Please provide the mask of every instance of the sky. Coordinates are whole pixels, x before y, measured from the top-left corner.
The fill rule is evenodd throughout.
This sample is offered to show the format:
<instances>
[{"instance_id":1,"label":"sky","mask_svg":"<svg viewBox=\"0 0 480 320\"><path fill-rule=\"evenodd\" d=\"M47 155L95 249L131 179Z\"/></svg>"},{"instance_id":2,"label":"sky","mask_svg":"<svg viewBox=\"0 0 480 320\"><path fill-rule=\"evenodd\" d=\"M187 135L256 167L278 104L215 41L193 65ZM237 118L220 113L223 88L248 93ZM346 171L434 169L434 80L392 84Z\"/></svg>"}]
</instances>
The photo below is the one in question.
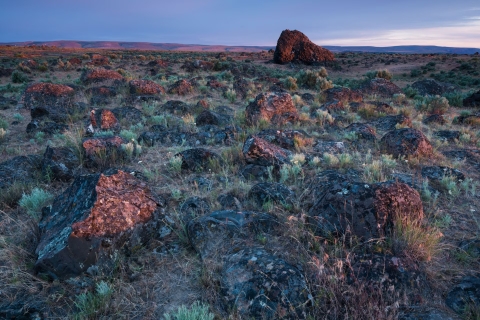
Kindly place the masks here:
<instances>
[{"instance_id":1,"label":"sky","mask_svg":"<svg viewBox=\"0 0 480 320\"><path fill-rule=\"evenodd\" d=\"M124 41L216 45L230 45L275 46L281 31L285 29L301 31L315 43L321 45L362 46L429 45L480 48L480 0L405 0L401 1L381 0L345 0L341 1L301 0L130 0L0 0L0 42L71 40L98 41Z\"/></svg>"}]
</instances>

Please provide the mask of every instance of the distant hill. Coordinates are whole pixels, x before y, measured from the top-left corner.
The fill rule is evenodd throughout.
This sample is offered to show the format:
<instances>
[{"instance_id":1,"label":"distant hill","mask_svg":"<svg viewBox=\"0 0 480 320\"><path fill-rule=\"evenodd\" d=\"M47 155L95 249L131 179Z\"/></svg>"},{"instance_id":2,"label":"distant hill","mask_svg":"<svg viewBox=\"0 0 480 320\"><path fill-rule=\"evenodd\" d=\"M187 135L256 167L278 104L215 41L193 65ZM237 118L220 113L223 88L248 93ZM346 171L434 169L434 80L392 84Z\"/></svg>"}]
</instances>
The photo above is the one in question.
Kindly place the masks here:
<instances>
[{"instance_id":1,"label":"distant hill","mask_svg":"<svg viewBox=\"0 0 480 320\"><path fill-rule=\"evenodd\" d=\"M56 46L62 48L107 49L123 49L146 50L161 50L184 51L226 52L258 52L276 48L272 46L236 46L214 45L185 44L169 43L128 42L104 41L68 41L63 40L59 41L36 41L5 43L0 43L4 45L15 45L20 46L39 45ZM418 53L423 54L436 53L459 54L473 54L480 51L480 48L463 48L432 46L421 46L416 45L412 46L400 46L384 47L362 46L322 46L334 52L360 52L383 53Z\"/></svg>"}]
</instances>

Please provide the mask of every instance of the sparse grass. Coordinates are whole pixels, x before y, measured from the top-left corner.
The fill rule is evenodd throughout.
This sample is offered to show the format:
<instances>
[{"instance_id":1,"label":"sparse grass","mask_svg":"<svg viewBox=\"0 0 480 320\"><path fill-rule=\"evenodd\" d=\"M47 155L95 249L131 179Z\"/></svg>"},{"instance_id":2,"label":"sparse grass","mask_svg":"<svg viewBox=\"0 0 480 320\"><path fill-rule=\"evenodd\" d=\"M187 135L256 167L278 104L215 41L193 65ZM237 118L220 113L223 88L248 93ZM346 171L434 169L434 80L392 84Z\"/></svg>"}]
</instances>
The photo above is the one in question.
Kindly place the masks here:
<instances>
[{"instance_id":1,"label":"sparse grass","mask_svg":"<svg viewBox=\"0 0 480 320\"><path fill-rule=\"evenodd\" d=\"M206 305L204 305L198 301L196 301L189 307L183 305L178 308L175 312L167 313L169 314L164 314L164 319L167 320L214 320L214 314L209 311L209 307Z\"/></svg>"},{"instance_id":2,"label":"sparse grass","mask_svg":"<svg viewBox=\"0 0 480 320\"><path fill-rule=\"evenodd\" d=\"M109 304L113 291L109 284L105 281L101 281L95 284L95 292L82 293L77 296L74 303L78 311L74 315L74 319L82 320L93 319L97 319L103 316L108 315L109 308Z\"/></svg>"}]
</instances>

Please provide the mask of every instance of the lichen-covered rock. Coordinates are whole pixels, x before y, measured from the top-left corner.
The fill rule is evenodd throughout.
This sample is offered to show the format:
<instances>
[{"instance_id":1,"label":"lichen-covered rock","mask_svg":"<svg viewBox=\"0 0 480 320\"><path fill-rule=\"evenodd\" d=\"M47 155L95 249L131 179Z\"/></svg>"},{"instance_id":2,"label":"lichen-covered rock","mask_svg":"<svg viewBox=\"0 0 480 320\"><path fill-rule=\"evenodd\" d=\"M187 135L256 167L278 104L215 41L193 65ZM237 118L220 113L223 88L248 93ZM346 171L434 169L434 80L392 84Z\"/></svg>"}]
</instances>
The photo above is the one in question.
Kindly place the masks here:
<instances>
[{"instance_id":1,"label":"lichen-covered rock","mask_svg":"<svg viewBox=\"0 0 480 320\"><path fill-rule=\"evenodd\" d=\"M429 141L422 132L416 129L407 128L391 131L384 135L380 142L380 145L382 152L393 155L394 157L409 156L428 156L433 153L433 149Z\"/></svg>"},{"instance_id":2,"label":"lichen-covered rock","mask_svg":"<svg viewBox=\"0 0 480 320\"><path fill-rule=\"evenodd\" d=\"M435 131L434 134L437 137L441 140L452 142L453 142L460 139L460 135L461 135L460 131L452 130L442 130L438 131Z\"/></svg>"},{"instance_id":3,"label":"lichen-covered rock","mask_svg":"<svg viewBox=\"0 0 480 320\"><path fill-rule=\"evenodd\" d=\"M307 145L312 144L313 140L304 130L284 130L266 129L259 132L256 136L261 138L269 142L289 150L294 150L297 148L304 147Z\"/></svg>"},{"instance_id":4,"label":"lichen-covered rock","mask_svg":"<svg viewBox=\"0 0 480 320\"><path fill-rule=\"evenodd\" d=\"M441 125L446 124L447 121L445 119L443 115L437 114L432 114L434 115L427 116L422 122L425 124L433 124L431 123L439 124Z\"/></svg>"},{"instance_id":5,"label":"lichen-covered rock","mask_svg":"<svg viewBox=\"0 0 480 320\"><path fill-rule=\"evenodd\" d=\"M267 202L278 203L284 205L293 205L296 199L295 193L291 189L280 183L273 183L263 182L255 185L251 188L248 194L249 198L253 199L258 206L261 207Z\"/></svg>"},{"instance_id":6,"label":"lichen-covered rock","mask_svg":"<svg viewBox=\"0 0 480 320\"><path fill-rule=\"evenodd\" d=\"M94 54L92 55L91 64L97 66L101 66L108 65L109 63L109 58L105 56L98 54Z\"/></svg>"},{"instance_id":7,"label":"lichen-covered rock","mask_svg":"<svg viewBox=\"0 0 480 320\"><path fill-rule=\"evenodd\" d=\"M453 150L445 151L441 152L448 158L457 161L464 161L469 165L476 169L478 171L480 171L480 150L476 149L459 149L457 150Z\"/></svg>"},{"instance_id":8,"label":"lichen-covered rock","mask_svg":"<svg viewBox=\"0 0 480 320\"><path fill-rule=\"evenodd\" d=\"M98 83L102 83L116 86L123 82L124 78L121 74L116 71L102 68L97 68L91 69L84 70L81 76L81 81L85 84Z\"/></svg>"},{"instance_id":9,"label":"lichen-covered rock","mask_svg":"<svg viewBox=\"0 0 480 320\"><path fill-rule=\"evenodd\" d=\"M213 152L203 148L193 148L181 152L175 155L182 159L181 170L197 171L201 171L209 169L215 169L215 166L222 163L221 157L217 154Z\"/></svg>"},{"instance_id":10,"label":"lichen-covered rock","mask_svg":"<svg viewBox=\"0 0 480 320\"><path fill-rule=\"evenodd\" d=\"M480 90L479 90L463 100L463 106L466 107L480 107Z\"/></svg>"},{"instance_id":11,"label":"lichen-covered rock","mask_svg":"<svg viewBox=\"0 0 480 320\"><path fill-rule=\"evenodd\" d=\"M111 110L107 109L96 109L90 111L90 123L91 127L94 131L97 130L106 130L117 131L120 129L120 125L115 115Z\"/></svg>"},{"instance_id":12,"label":"lichen-covered rock","mask_svg":"<svg viewBox=\"0 0 480 320\"><path fill-rule=\"evenodd\" d=\"M274 54L274 62L276 63L283 64L294 61L298 61L307 64L311 64L319 62L334 61L334 54L330 51L319 46L310 41L302 32L295 30L291 31L287 29L282 32L277 42L277 45Z\"/></svg>"},{"instance_id":13,"label":"lichen-covered rock","mask_svg":"<svg viewBox=\"0 0 480 320\"><path fill-rule=\"evenodd\" d=\"M4 162L0 163L0 190L11 186L16 182L28 184L36 180L38 173L41 168L41 157L34 155L28 155L26 156L18 156Z\"/></svg>"},{"instance_id":14,"label":"lichen-covered rock","mask_svg":"<svg viewBox=\"0 0 480 320\"><path fill-rule=\"evenodd\" d=\"M340 142L334 141L326 141L320 140L315 143L313 147L314 151L322 155L325 153L338 154L342 153L346 151L345 145L343 142L339 141Z\"/></svg>"},{"instance_id":15,"label":"lichen-covered rock","mask_svg":"<svg viewBox=\"0 0 480 320\"><path fill-rule=\"evenodd\" d=\"M375 78L370 80L358 90L364 95L377 95L385 97L390 97L395 94L402 93L402 90L396 85L390 81L383 78Z\"/></svg>"},{"instance_id":16,"label":"lichen-covered rock","mask_svg":"<svg viewBox=\"0 0 480 320\"><path fill-rule=\"evenodd\" d=\"M265 166L279 166L283 164L289 164L292 153L288 150L279 147L266 141L265 140L255 136L250 136L245 142L242 151L244 156L247 163Z\"/></svg>"},{"instance_id":17,"label":"lichen-covered rock","mask_svg":"<svg viewBox=\"0 0 480 320\"><path fill-rule=\"evenodd\" d=\"M84 97L80 93L76 93L74 89L65 85L46 83L35 83L26 88L24 95L24 106L30 109L32 119L47 118L55 122L66 122L72 114L83 111L85 107L83 104Z\"/></svg>"},{"instance_id":18,"label":"lichen-covered rock","mask_svg":"<svg viewBox=\"0 0 480 320\"><path fill-rule=\"evenodd\" d=\"M62 278L80 274L85 271L91 266L106 263L111 260L111 254L125 246L133 247L146 241L155 231L152 224L152 229L147 228L149 222L153 220L160 207L160 202L156 200L145 184L124 171L119 171L111 175L97 174L77 177L67 190L56 198L52 206L43 209L40 225L41 236L36 251L38 257L35 267L38 272L46 273L55 278Z\"/></svg>"},{"instance_id":19,"label":"lichen-covered rock","mask_svg":"<svg viewBox=\"0 0 480 320\"><path fill-rule=\"evenodd\" d=\"M456 179L457 180L464 180L465 176L460 170L453 168L441 166L426 166L422 167L421 172L422 177L427 178L431 180L441 180L445 177L451 177Z\"/></svg>"},{"instance_id":20,"label":"lichen-covered rock","mask_svg":"<svg viewBox=\"0 0 480 320\"><path fill-rule=\"evenodd\" d=\"M117 119L123 123L130 125L135 125L142 122L142 117L143 119L144 115L141 110L138 109L134 107L128 106L130 107L122 107L111 109L111 110Z\"/></svg>"},{"instance_id":21,"label":"lichen-covered rock","mask_svg":"<svg viewBox=\"0 0 480 320\"><path fill-rule=\"evenodd\" d=\"M433 96L438 95L440 96L447 92L450 92L454 90L454 86L446 84L435 81L437 80L431 79L422 79L424 80L419 80L414 82L411 86L414 89L421 95L429 95Z\"/></svg>"},{"instance_id":22,"label":"lichen-covered rock","mask_svg":"<svg viewBox=\"0 0 480 320\"><path fill-rule=\"evenodd\" d=\"M82 145L86 158L85 165L88 167L96 167L105 168L110 167L114 165L121 159L123 155L121 148L122 144L128 143L125 140L118 136L114 136L112 137L100 137L88 138L83 141Z\"/></svg>"},{"instance_id":23,"label":"lichen-covered rock","mask_svg":"<svg viewBox=\"0 0 480 320\"><path fill-rule=\"evenodd\" d=\"M116 88L115 87L101 86L99 87L92 87L85 90L85 94L91 95L90 103L93 105L105 105L110 104L113 100L112 98L116 96L118 92Z\"/></svg>"},{"instance_id":24,"label":"lichen-covered rock","mask_svg":"<svg viewBox=\"0 0 480 320\"><path fill-rule=\"evenodd\" d=\"M27 125L26 130L27 134L29 134L29 136L33 136L38 132L42 132L49 135L66 132L69 128L68 124L63 123L59 123L50 121L45 121L42 119L34 119Z\"/></svg>"},{"instance_id":25,"label":"lichen-covered rock","mask_svg":"<svg viewBox=\"0 0 480 320\"><path fill-rule=\"evenodd\" d=\"M478 310L480 303L480 278L476 277L466 277L448 293L446 300L446 304L458 314L464 314L467 308L474 309Z\"/></svg>"},{"instance_id":26,"label":"lichen-covered rock","mask_svg":"<svg viewBox=\"0 0 480 320\"><path fill-rule=\"evenodd\" d=\"M137 80L132 80L129 82L130 94L140 96L145 96L160 95L165 94L165 89L160 85L150 80L143 80L135 79Z\"/></svg>"},{"instance_id":27,"label":"lichen-covered rock","mask_svg":"<svg viewBox=\"0 0 480 320\"><path fill-rule=\"evenodd\" d=\"M411 120L408 116L401 114L398 115L393 115L381 117L374 120L369 123L370 124L374 127L379 130L386 131L395 130L397 125L412 127L412 123Z\"/></svg>"},{"instance_id":28,"label":"lichen-covered rock","mask_svg":"<svg viewBox=\"0 0 480 320\"><path fill-rule=\"evenodd\" d=\"M53 180L68 181L74 178L74 173L76 168L80 165L80 161L77 155L73 150L67 147L52 147L48 146L43 156L42 163L42 173L44 177L47 177Z\"/></svg>"},{"instance_id":29,"label":"lichen-covered rock","mask_svg":"<svg viewBox=\"0 0 480 320\"><path fill-rule=\"evenodd\" d=\"M273 93L262 93L257 96L254 101L247 106L245 112L247 123L251 124L255 124L262 120L276 124L281 125L287 122L295 121L298 117L297 109L293 103L291 96L287 93Z\"/></svg>"},{"instance_id":30,"label":"lichen-covered rock","mask_svg":"<svg viewBox=\"0 0 480 320\"><path fill-rule=\"evenodd\" d=\"M193 219L211 212L210 211L210 206L208 200L204 198L196 197L191 197L187 199L180 205L179 210L181 215L182 221L186 224Z\"/></svg>"},{"instance_id":31,"label":"lichen-covered rock","mask_svg":"<svg viewBox=\"0 0 480 320\"><path fill-rule=\"evenodd\" d=\"M375 141L376 139L376 133L374 129L368 125L363 123L353 123L344 129L347 132L351 132L355 133L358 138L370 141Z\"/></svg>"},{"instance_id":32,"label":"lichen-covered rock","mask_svg":"<svg viewBox=\"0 0 480 320\"><path fill-rule=\"evenodd\" d=\"M244 178L250 180L255 180L266 181L269 177L269 173L268 168L267 166L251 164L247 164L247 165L243 167L240 171L239 175Z\"/></svg>"},{"instance_id":33,"label":"lichen-covered rock","mask_svg":"<svg viewBox=\"0 0 480 320\"><path fill-rule=\"evenodd\" d=\"M163 110L175 115L181 115L192 114L192 107L184 102L183 101L175 100L170 100L163 104L162 108Z\"/></svg>"},{"instance_id":34,"label":"lichen-covered rock","mask_svg":"<svg viewBox=\"0 0 480 320\"><path fill-rule=\"evenodd\" d=\"M185 95L193 93L195 89L194 85L191 81L185 79L179 80L170 86L167 93L181 95Z\"/></svg>"},{"instance_id":35,"label":"lichen-covered rock","mask_svg":"<svg viewBox=\"0 0 480 320\"><path fill-rule=\"evenodd\" d=\"M344 87L335 87L326 90L322 93L326 96L326 101L330 101L335 100L347 102L361 102L363 101L363 97L361 93L357 91Z\"/></svg>"},{"instance_id":36,"label":"lichen-covered rock","mask_svg":"<svg viewBox=\"0 0 480 320\"><path fill-rule=\"evenodd\" d=\"M203 110L197 117L195 122L197 126L208 125L225 125L231 122L233 118L230 116L225 114L221 114L210 110Z\"/></svg>"},{"instance_id":37,"label":"lichen-covered rock","mask_svg":"<svg viewBox=\"0 0 480 320\"><path fill-rule=\"evenodd\" d=\"M328 170L317 175L310 184L303 198L303 203L308 213L310 223L318 234L324 236L348 234L367 240L384 236L390 232L395 222L411 219L419 220L423 219L423 206L419 193L404 183L392 182L370 184L362 182L351 176L341 174L332 170Z\"/></svg>"}]
</instances>

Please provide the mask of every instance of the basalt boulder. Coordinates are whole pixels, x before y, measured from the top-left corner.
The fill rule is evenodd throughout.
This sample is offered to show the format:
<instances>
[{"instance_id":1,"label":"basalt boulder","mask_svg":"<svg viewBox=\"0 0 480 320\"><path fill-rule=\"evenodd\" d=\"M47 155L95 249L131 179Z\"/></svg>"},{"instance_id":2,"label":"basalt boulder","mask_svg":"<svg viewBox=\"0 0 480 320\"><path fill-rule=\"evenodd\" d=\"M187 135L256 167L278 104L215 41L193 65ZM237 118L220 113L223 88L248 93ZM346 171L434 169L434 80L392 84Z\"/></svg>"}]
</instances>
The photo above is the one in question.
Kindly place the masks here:
<instances>
[{"instance_id":1,"label":"basalt boulder","mask_svg":"<svg viewBox=\"0 0 480 320\"><path fill-rule=\"evenodd\" d=\"M477 310L480 305L480 277L466 277L449 292L446 299L446 304L458 314L464 314L469 309Z\"/></svg>"},{"instance_id":2,"label":"basalt boulder","mask_svg":"<svg viewBox=\"0 0 480 320\"><path fill-rule=\"evenodd\" d=\"M262 182L264 183L259 183L253 186L248 193L248 197L254 201L261 208L265 203L269 202L274 203L278 203L282 205L293 205L296 198L295 193L291 189L280 183L274 183Z\"/></svg>"},{"instance_id":3,"label":"basalt boulder","mask_svg":"<svg viewBox=\"0 0 480 320\"><path fill-rule=\"evenodd\" d=\"M208 125L225 125L231 122L232 121L232 117L228 115L224 114L222 114L209 110L203 110L197 117L195 122L197 126Z\"/></svg>"},{"instance_id":4,"label":"basalt boulder","mask_svg":"<svg viewBox=\"0 0 480 320\"><path fill-rule=\"evenodd\" d=\"M120 124L114 113L108 109L96 109L92 110L91 109L89 123L90 128L93 132L102 130L119 131L120 128Z\"/></svg>"},{"instance_id":5,"label":"basalt boulder","mask_svg":"<svg viewBox=\"0 0 480 320\"><path fill-rule=\"evenodd\" d=\"M370 122L369 124L379 130L386 131L395 130L396 126L398 125L411 127L412 125L411 119L407 116L402 114L397 114L399 115L391 115L378 118Z\"/></svg>"},{"instance_id":6,"label":"basalt boulder","mask_svg":"<svg viewBox=\"0 0 480 320\"><path fill-rule=\"evenodd\" d=\"M454 90L454 86L446 84L435 81L437 80L431 79L424 79L414 82L411 86L412 88L416 90L421 95L429 95L433 96L437 95L441 96L445 93L450 92Z\"/></svg>"},{"instance_id":7,"label":"basalt boulder","mask_svg":"<svg viewBox=\"0 0 480 320\"><path fill-rule=\"evenodd\" d=\"M421 156L429 156L434 152L431 143L420 130L411 128L404 128L402 129L391 131L384 135L380 142L380 147L382 152L393 155L395 157L408 156L412 156L416 157Z\"/></svg>"},{"instance_id":8,"label":"basalt boulder","mask_svg":"<svg viewBox=\"0 0 480 320\"><path fill-rule=\"evenodd\" d=\"M250 136L245 142L242 151L245 159L247 163L265 166L275 166L279 167L283 164L290 164L290 156L293 154L288 150L282 148L270 143L263 139L256 136Z\"/></svg>"},{"instance_id":9,"label":"basalt boulder","mask_svg":"<svg viewBox=\"0 0 480 320\"><path fill-rule=\"evenodd\" d=\"M432 114L434 115L427 116L422 122L425 124L436 124L443 125L447 122L443 115L437 114Z\"/></svg>"},{"instance_id":10,"label":"basalt boulder","mask_svg":"<svg viewBox=\"0 0 480 320\"><path fill-rule=\"evenodd\" d=\"M461 132L460 131L452 130L440 130L434 132L434 136L440 139L441 140L446 141L453 142L460 139Z\"/></svg>"},{"instance_id":11,"label":"basalt boulder","mask_svg":"<svg viewBox=\"0 0 480 320\"><path fill-rule=\"evenodd\" d=\"M353 123L344 129L347 132L353 132L360 139L362 139L370 141L375 141L376 139L376 133L374 129L370 126L366 124L362 123Z\"/></svg>"},{"instance_id":12,"label":"basalt boulder","mask_svg":"<svg viewBox=\"0 0 480 320\"><path fill-rule=\"evenodd\" d=\"M323 93L325 96L327 101L335 100L349 102L362 102L363 98L362 94L357 91L344 87L334 87L336 88L331 88L324 91Z\"/></svg>"},{"instance_id":13,"label":"basalt boulder","mask_svg":"<svg viewBox=\"0 0 480 320\"><path fill-rule=\"evenodd\" d=\"M90 102L93 105L105 105L109 104L113 102L113 98L118 94L116 87L100 86L98 87L94 87L88 88L85 92L86 94L91 95Z\"/></svg>"},{"instance_id":14,"label":"basalt boulder","mask_svg":"<svg viewBox=\"0 0 480 320\"><path fill-rule=\"evenodd\" d=\"M44 208L39 226L40 230L40 240L36 249L37 259L35 267L38 272L47 274L53 278L64 278L80 274L93 265L108 267L113 255L120 253L126 248L132 248L144 243L155 234L158 229L160 209L163 203L152 194L145 184L131 175L122 171L118 171L112 174L96 174L77 177L69 188L55 199L52 206Z\"/></svg>"},{"instance_id":15,"label":"basalt boulder","mask_svg":"<svg viewBox=\"0 0 480 320\"><path fill-rule=\"evenodd\" d=\"M282 32L277 42L277 45L274 54L274 62L276 63L283 64L296 61L311 65L311 64L325 62L334 60L334 54L330 51L317 45L310 41L308 37L301 32L296 30L291 31L287 29Z\"/></svg>"},{"instance_id":16,"label":"basalt boulder","mask_svg":"<svg viewBox=\"0 0 480 320\"><path fill-rule=\"evenodd\" d=\"M174 156L180 157L182 160L181 169L191 171L203 171L209 169L211 170L215 168L216 165L223 163L221 157L216 153L203 148L194 148L192 149L188 149L177 154Z\"/></svg>"},{"instance_id":17,"label":"basalt boulder","mask_svg":"<svg viewBox=\"0 0 480 320\"><path fill-rule=\"evenodd\" d=\"M396 94L402 93L402 90L396 85L390 81L383 78L375 78L370 80L362 86L360 87L359 91L364 95L378 95L384 97L390 97Z\"/></svg>"},{"instance_id":18,"label":"basalt boulder","mask_svg":"<svg viewBox=\"0 0 480 320\"><path fill-rule=\"evenodd\" d=\"M463 106L466 107L480 107L480 90L479 90L463 100Z\"/></svg>"},{"instance_id":19,"label":"basalt boulder","mask_svg":"<svg viewBox=\"0 0 480 320\"><path fill-rule=\"evenodd\" d=\"M0 163L0 190L12 186L16 182L26 184L33 183L36 179L41 169L41 157L34 155L28 155L26 156L18 156L6 161Z\"/></svg>"},{"instance_id":20,"label":"basalt boulder","mask_svg":"<svg viewBox=\"0 0 480 320\"><path fill-rule=\"evenodd\" d=\"M103 68L96 68L94 69L88 69L84 70L80 78L83 83L87 85L94 83L100 83L104 85L111 86L117 86L125 82L124 78L121 74L116 71Z\"/></svg>"},{"instance_id":21,"label":"basalt boulder","mask_svg":"<svg viewBox=\"0 0 480 320\"><path fill-rule=\"evenodd\" d=\"M173 94L181 95L185 95L193 93L195 91L195 87L193 82L189 80L184 79L180 80L179 80L173 84L168 88L168 93Z\"/></svg>"},{"instance_id":22,"label":"basalt boulder","mask_svg":"<svg viewBox=\"0 0 480 320\"><path fill-rule=\"evenodd\" d=\"M276 145L289 150L294 150L299 147L303 147L306 145L312 144L313 140L304 130L284 130L266 129L259 132L256 136Z\"/></svg>"},{"instance_id":23,"label":"basalt boulder","mask_svg":"<svg viewBox=\"0 0 480 320\"><path fill-rule=\"evenodd\" d=\"M355 177L332 170L328 170L318 174L310 183L302 200L309 217L309 221L316 233L327 237L333 235L341 236L345 234L355 236L361 239L367 240L384 236L388 234L395 223L400 223L408 219L423 220L423 205L419 193L404 183L390 181L382 183L369 184L361 181Z\"/></svg>"},{"instance_id":24,"label":"basalt boulder","mask_svg":"<svg viewBox=\"0 0 480 320\"><path fill-rule=\"evenodd\" d=\"M270 123L281 125L286 123L295 121L298 117L297 109L293 103L291 96L287 93L262 93L257 96L254 101L247 106L245 112L247 123L251 124L255 124L262 120Z\"/></svg>"},{"instance_id":25,"label":"basalt boulder","mask_svg":"<svg viewBox=\"0 0 480 320\"><path fill-rule=\"evenodd\" d=\"M141 80L137 79L135 80L131 80L129 83L130 94L137 96L152 96L161 95L165 94L165 89L160 85L150 80Z\"/></svg>"},{"instance_id":26,"label":"basalt boulder","mask_svg":"<svg viewBox=\"0 0 480 320\"><path fill-rule=\"evenodd\" d=\"M74 178L75 169L80 165L80 160L75 152L71 149L67 147L52 147L48 146L43 156L42 163L42 173L44 177L47 177L53 180L68 181Z\"/></svg>"},{"instance_id":27,"label":"basalt boulder","mask_svg":"<svg viewBox=\"0 0 480 320\"><path fill-rule=\"evenodd\" d=\"M96 137L84 139L82 143L83 151L85 155L85 165L88 167L92 167L107 168L113 166L119 162L119 160L123 159L123 155L122 144L128 143L124 139L118 136L113 136L111 137Z\"/></svg>"}]
</instances>

